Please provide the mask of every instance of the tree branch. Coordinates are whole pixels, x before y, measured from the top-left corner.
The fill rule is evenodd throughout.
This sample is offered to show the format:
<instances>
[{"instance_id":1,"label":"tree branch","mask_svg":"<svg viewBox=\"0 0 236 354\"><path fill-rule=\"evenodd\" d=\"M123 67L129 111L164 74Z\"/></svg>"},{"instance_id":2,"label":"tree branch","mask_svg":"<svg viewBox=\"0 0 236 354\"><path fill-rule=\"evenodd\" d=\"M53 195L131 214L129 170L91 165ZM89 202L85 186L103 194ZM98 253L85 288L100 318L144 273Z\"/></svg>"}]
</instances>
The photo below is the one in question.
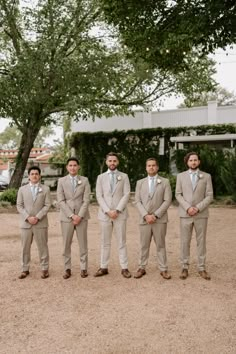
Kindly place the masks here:
<instances>
[{"instance_id":1,"label":"tree branch","mask_svg":"<svg viewBox=\"0 0 236 354\"><path fill-rule=\"evenodd\" d=\"M14 15L11 13L15 10L14 9L15 2L13 3L11 11L9 11L8 7L5 0L1 0L1 1L3 8L4 11L6 15L6 21L8 25L9 29L8 31L5 27L4 30L4 32L11 38L13 45L14 48L16 52L17 56L19 56L21 51L20 48L20 41L22 38L22 37L16 24Z\"/></svg>"}]
</instances>

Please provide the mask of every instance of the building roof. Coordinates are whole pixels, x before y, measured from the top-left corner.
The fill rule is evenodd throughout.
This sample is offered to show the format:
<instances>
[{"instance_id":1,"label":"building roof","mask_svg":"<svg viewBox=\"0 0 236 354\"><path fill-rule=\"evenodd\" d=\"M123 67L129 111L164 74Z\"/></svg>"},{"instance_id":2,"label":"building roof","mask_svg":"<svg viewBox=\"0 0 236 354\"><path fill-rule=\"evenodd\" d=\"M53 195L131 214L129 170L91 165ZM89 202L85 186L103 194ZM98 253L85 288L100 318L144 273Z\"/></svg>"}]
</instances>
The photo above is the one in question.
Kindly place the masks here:
<instances>
[{"instance_id":1,"label":"building roof","mask_svg":"<svg viewBox=\"0 0 236 354\"><path fill-rule=\"evenodd\" d=\"M43 148L39 147L41 148L32 148L30 154L29 159L35 159L40 156L45 155L49 156L51 151L51 148ZM18 151L17 149L0 149L0 157L13 160L16 158Z\"/></svg>"},{"instance_id":2,"label":"building roof","mask_svg":"<svg viewBox=\"0 0 236 354\"><path fill-rule=\"evenodd\" d=\"M201 135L183 136L170 137L171 142L183 143L186 142L196 142L223 141L227 141L236 140L236 134L220 134L216 135Z\"/></svg>"}]
</instances>

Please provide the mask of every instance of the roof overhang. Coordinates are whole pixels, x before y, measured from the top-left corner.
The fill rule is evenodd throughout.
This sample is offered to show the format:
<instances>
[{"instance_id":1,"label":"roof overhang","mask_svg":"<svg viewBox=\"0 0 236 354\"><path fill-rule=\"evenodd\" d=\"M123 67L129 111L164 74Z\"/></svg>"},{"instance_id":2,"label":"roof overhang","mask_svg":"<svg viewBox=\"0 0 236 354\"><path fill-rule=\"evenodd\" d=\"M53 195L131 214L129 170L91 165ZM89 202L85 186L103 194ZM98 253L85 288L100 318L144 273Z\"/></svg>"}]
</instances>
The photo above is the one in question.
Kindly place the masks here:
<instances>
[{"instance_id":1,"label":"roof overhang","mask_svg":"<svg viewBox=\"0 0 236 354\"><path fill-rule=\"evenodd\" d=\"M200 142L219 141L227 141L236 140L236 134L219 134L217 135L201 135L183 136L171 137L170 140L172 142L180 143L189 142Z\"/></svg>"}]
</instances>

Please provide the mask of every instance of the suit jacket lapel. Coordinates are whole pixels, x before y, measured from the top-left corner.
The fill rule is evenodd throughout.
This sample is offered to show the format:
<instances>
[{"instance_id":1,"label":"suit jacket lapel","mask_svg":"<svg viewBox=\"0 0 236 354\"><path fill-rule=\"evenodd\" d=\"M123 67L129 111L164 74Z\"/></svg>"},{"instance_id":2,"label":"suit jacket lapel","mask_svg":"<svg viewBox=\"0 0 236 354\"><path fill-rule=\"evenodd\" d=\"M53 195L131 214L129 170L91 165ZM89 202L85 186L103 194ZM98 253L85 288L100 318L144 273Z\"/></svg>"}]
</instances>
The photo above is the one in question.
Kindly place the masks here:
<instances>
[{"instance_id":1,"label":"suit jacket lapel","mask_svg":"<svg viewBox=\"0 0 236 354\"><path fill-rule=\"evenodd\" d=\"M143 198L144 196L143 200L144 198L144 203L143 203L144 205L147 204L151 197L149 191L149 182L148 177L146 177L143 183L143 188L142 193L144 194Z\"/></svg>"},{"instance_id":2,"label":"suit jacket lapel","mask_svg":"<svg viewBox=\"0 0 236 354\"><path fill-rule=\"evenodd\" d=\"M40 194L39 190L42 190L42 186L39 182L37 191L34 202L37 200L38 196L39 192Z\"/></svg>"},{"instance_id":3,"label":"suit jacket lapel","mask_svg":"<svg viewBox=\"0 0 236 354\"><path fill-rule=\"evenodd\" d=\"M202 171L198 170L196 183L195 186L194 191L195 191L198 185L200 179L199 176L201 173L201 172Z\"/></svg>"},{"instance_id":4,"label":"suit jacket lapel","mask_svg":"<svg viewBox=\"0 0 236 354\"><path fill-rule=\"evenodd\" d=\"M26 190L27 195L26 196L27 199L31 199L33 202L34 204L35 200L34 202L33 197L30 183L29 183Z\"/></svg>"},{"instance_id":5,"label":"suit jacket lapel","mask_svg":"<svg viewBox=\"0 0 236 354\"><path fill-rule=\"evenodd\" d=\"M193 188L191 178L189 171L186 171L185 174L185 178L186 176L184 183L186 183L189 187L192 192L193 190Z\"/></svg>"},{"instance_id":6,"label":"suit jacket lapel","mask_svg":"<svg viewBox=\"0 0 236 354\"><path fill-rule=\"evenodd\" d=\"M114 189L112 194L114 194L115 190L116 190L118 181L117 177L119 176L119 172L117 169L115 176L115 184ZM109 177L109 184L110 182L110 175Z\"/></svg>"},{"instance_id":7,"label":"suit jacket lapel","mask_svg":"<svg viewBox=\"0 0 236 354\"><path fill-rule=\"evenodd\" d=\"M157 190L158 184L157 182L158 176L155 181L153 194L151 194L153 195L149 194L149 181L148 184L148 193L151 199L153 198Z\"/></svg>"},{"instance_id":8,"label":"suit jacket lapel","mask_svg":"<svg viewBox=\"0 0 236 354\"><path fill-rule=\"evenodd\" d=\"M69 192L70 191L71 196L73 197L75 193L73 193L73 188L71 180L69 173L65 181L65 190L66 188Z\"/></svg>"}]
</instances>

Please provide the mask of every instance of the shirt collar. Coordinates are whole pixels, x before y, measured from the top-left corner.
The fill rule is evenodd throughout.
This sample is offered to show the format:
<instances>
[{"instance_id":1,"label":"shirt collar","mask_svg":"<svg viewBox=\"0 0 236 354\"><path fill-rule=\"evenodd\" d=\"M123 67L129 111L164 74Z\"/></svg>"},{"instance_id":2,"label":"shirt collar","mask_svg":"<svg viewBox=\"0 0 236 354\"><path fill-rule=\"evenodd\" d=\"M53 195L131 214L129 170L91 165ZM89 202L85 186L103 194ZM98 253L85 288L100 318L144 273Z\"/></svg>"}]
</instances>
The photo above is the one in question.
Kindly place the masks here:
<instances>
[{"instance_id":1,"label":"shirt collar","mask_svg":"<svg viewBox=\"0 0 236 354\"><path fill-rule=\"evenodd\" d=\"M77 175L75 176L69 175L71 179L74 179L74 177L77 181Z\"/></svg>"},{"instance_id":2,"label":"shirt collar","mask_svg":"<svg viewBox=\"0 0 236 354\"><path fill-rule=\"evenodd\" d=\"M39 183L35 184L34 184L30 182L30 187L39 187Z\"/></svg>"},{"instance_id":3,"label":"shirt collar","mask_svg":"<svg viewBox=\"0 0 236 354\"><path fill-rule=\"evenodd\" d=\"M112 171L113 170L108 169L107 171L108 175L110 173L117 173L117 169Z\"/></svg>"},{"instance_id":4,"label":"shirt collar","mask_svg":"<svg viewBox=\"0 0 236 354\"><path fill-rule=\"evenodd\" d=\"M148 174L148 178L149 180L153 178L154 178L155 181L158 177L158 174L154 175L156 176L149 176Z\"/></svg>"},{"instance_id":5,"label":"shirt collar","mask_svg":"<svg viewBox=\"0 0 236 354\"><path fill-rule=\"evenodd\" d=\"M192 174L199 173L199 169L196 170L192 170L190 169L188 170L189 174Z\"/></svg>"}]
</instances>

